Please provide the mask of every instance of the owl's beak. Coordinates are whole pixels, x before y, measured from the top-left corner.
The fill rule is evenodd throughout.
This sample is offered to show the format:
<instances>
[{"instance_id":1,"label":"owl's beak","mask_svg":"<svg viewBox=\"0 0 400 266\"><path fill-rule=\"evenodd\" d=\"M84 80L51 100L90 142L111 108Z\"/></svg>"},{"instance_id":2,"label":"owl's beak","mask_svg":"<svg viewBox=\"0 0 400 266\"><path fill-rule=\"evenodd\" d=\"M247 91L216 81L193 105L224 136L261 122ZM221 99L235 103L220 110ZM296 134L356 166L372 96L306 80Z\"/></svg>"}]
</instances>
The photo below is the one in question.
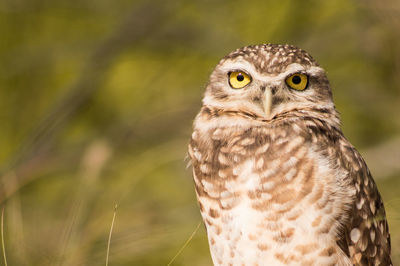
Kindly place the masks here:
<instances>
[{"instance_id":1,"label":"owl's beak","mask_svg":"<svg viewBox=\"0 0 400 266\"><path fill-rule=\"evenodd\" d=\"M270 118L272 106L272 93L271 89L267 87L264 92L263 99L263 105L265 114L267 118Z\"/></svg>"}]
</instances>

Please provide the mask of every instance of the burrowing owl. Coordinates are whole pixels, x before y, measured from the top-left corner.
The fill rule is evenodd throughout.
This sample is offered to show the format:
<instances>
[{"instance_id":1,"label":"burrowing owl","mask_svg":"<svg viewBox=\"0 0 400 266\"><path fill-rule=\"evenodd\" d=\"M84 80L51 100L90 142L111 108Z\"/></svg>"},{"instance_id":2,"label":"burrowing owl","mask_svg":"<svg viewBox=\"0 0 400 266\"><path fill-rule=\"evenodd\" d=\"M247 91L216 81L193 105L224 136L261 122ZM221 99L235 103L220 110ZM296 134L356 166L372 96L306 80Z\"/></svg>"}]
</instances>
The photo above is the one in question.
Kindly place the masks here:
<instances>
[{"instance_id":1,"label":"burrowing owl","mask_svg":"<svg viewBox=\"0 0 400 266\"><path fill-rule=\"evenodd\" d=\"M338 114L333 103L331 90L325 72L308 53L293 46L266 44L241 48L229 54L221 60L211 75L205 94L202 107L194 122L194 131L188 148L192 162L195 185L202 216L206 226L212 258L215 265L391 265L390 252L390 238L383 203L374 181L362 157L343 135Z\"/></svg>"}]
</instances>

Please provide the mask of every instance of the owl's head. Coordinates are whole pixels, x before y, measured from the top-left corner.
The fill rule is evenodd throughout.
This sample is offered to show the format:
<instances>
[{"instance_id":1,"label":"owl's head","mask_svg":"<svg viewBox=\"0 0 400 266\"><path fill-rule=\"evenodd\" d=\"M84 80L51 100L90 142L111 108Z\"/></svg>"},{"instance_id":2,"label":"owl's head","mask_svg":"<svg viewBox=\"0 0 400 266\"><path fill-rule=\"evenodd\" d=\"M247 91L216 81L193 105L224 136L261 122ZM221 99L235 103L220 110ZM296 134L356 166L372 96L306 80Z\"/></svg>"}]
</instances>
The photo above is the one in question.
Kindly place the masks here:
<instances>
[{"instance_id":1,"label":"owl's head","mask_svg":"<svg viewBox=\"0 0 400 266\"><path fill-rule=\"evenodd\" d=\"M264 120L272 120L280 114L290 112L294 110L334 110L331 90L325 72L311 56L303 50L290 45L283 45L266 44L241 48L229 54L221 60L211 75L203 101L204 105L226 111L243 112Z\"/></svg>"}]
</instances>

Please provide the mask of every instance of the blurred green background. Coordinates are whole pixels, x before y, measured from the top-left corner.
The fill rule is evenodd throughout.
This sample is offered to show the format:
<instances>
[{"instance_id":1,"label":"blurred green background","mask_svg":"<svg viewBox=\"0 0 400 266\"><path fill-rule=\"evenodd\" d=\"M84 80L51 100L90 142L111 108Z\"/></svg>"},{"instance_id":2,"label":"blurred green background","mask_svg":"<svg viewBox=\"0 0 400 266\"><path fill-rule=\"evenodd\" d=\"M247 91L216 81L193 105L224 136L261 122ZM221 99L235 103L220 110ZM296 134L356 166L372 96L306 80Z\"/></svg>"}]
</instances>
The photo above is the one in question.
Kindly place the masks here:
<instances>
[{"instance_id":1,"label":"blurred green background","mask_svg":"<svg viewBox=\"0 0 400 266\"><path fill-rule=\"evenodd\" d=\"M377 182L385 202L391 231L394 263L400 264L400 4L398 0L279 1L254 0L250 1L206 0L186 1L68 0L0 0L0 200L4 211L4 240L9 265L105 265L107 242L115 205L118 204L110 249L109 265L166 265L183 245L200 221L190 169L186 169L185 156L193 118L200 107L202 95L208 76L220 58L235 48L257 43L290 43L306 49L326 69L333 88L337 107L342 115L344 132L365 158ZM211 265L205 231L202 225L193 239L172 265Z\"/></svg>"}]
</instances>

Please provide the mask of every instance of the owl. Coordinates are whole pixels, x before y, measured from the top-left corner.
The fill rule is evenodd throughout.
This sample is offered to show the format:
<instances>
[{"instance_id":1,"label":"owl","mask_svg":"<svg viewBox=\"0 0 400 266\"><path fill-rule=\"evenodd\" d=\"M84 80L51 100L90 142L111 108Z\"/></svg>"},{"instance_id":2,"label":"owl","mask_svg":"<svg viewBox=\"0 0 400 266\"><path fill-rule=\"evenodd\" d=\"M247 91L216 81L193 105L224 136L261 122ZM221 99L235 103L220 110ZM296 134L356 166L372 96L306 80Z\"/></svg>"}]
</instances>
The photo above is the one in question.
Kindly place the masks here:
<instances>
[{"instance_id":1,"label":"owl","mask_svg":"<svg viewBox=\"0 0 400 266\"><path fill-rule=\"evenodd\" d=\"M210 76L203 100L203 104L194 122L189 148L197 197L202 217L206 227L213 265L392 265L390 254L390 238L383 202L366 163L357 151L343 135L340 124L340 119L333 102L332 93L325 71L306 51L290 45L261 44L238 49L224 57L218 64Z\"/></svg>"}]
</instances>

